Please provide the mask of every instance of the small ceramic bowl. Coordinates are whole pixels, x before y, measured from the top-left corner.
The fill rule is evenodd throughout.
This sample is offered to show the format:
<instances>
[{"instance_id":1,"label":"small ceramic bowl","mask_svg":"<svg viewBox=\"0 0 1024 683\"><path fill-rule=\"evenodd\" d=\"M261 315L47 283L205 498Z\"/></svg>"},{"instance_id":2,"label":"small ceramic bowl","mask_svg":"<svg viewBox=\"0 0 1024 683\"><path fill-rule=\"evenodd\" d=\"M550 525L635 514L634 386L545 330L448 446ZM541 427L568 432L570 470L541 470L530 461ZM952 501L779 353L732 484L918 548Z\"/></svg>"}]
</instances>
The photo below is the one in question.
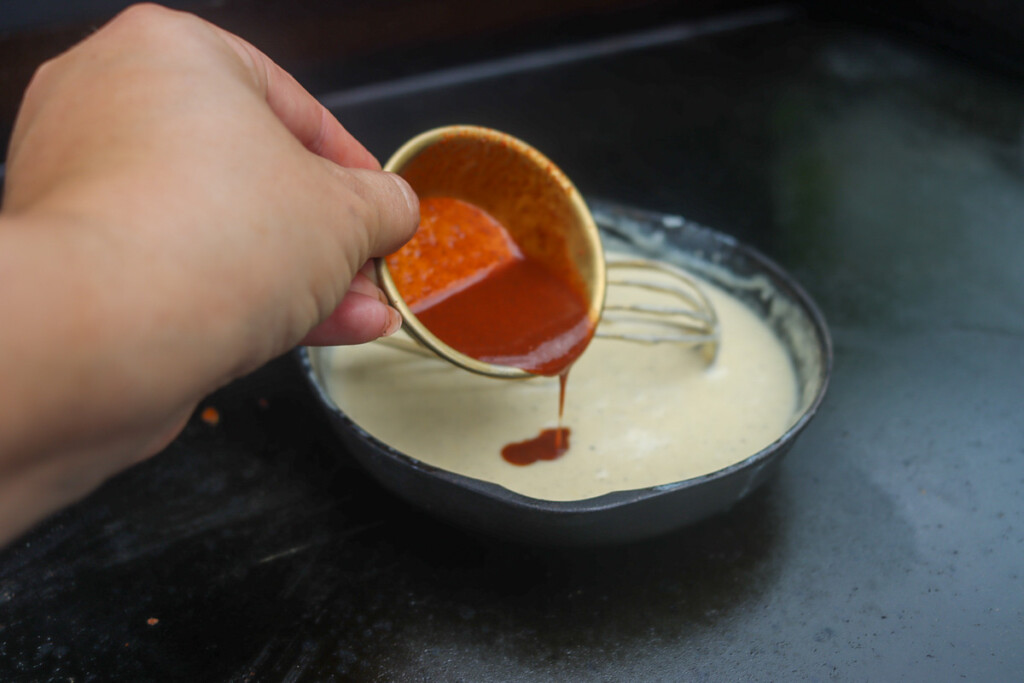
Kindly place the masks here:
<instances>
[{"instance_id":1,"label":"small ceramic bowl","mask_svg":"<svg viewBox=\"0 0 1024 683\"><path fill-rule=\"evenodd\" d=\"M340 410L329 395L323 370L325 349L300 349L304 371L337 438L339 455L349 455L387 489L443 520L493 536L537 544L573 546L615 543L657 536L730 508L766 481L816 413L825 395L832 364L832 344L825 320L807 293L779 266L755 250L727 236L671 216L626 209L612 204L591 202L591 208L606 245L684 266L747 304L772 328L789 355L798 381L798 408L789 428L772 443L739 462L702 476L640 489L618 491L583 500L553 501L530 498L495 484L445 471L418 461L413 453L402 453L368 433Z\"/></svg>"},{"instance_id":2,"label":"small ceramic bowl","mask_svg":"<svg viewBox=\"0 0 1024 683\"><path fill-rule=\"evenodd\" d=\"M421 198L446 197L468 202L484 210L504 227L523 253L559 272L563 263L570 263L579 274L581 288L589 303L588 313L593 325L600 319L606 287L605 262L598 230L587 206L571 181L554 163L530 145L506 133L478 126L456 125L432 129L414 137L399 148L384 166L384 170L400 174ZM413 337L440 357L471 372L504 379L526 379L533 375L519 368L485 362L463 354L443 342L420 321L404 300L385 259L377 259L377 269L380 283L389 300L403 315L403 328Z\"/></svg>"}]
</instances>

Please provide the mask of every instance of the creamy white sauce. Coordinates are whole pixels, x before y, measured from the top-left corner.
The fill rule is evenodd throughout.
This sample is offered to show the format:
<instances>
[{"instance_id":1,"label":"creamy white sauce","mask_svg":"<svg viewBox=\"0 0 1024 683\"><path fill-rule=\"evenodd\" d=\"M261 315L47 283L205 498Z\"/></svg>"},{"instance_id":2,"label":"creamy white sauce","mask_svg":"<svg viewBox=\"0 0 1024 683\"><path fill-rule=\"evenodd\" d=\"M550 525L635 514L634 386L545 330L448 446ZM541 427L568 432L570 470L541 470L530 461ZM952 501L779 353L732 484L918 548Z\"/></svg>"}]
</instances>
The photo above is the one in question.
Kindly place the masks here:
<instances>
[{"instance_id":1,"label":"creamy white sauce","mask_svg":"<svg viewBox=\"0 0 1024 683\"><path fill-rule=\"evenodd\" d=\"M703 280L701 284L717 311L723 335L716 361L709 367L696 349L674 344L644 345L622 341L595 339L570 372L563 423L571 430L571 449L557 460L516 467L500 456L504 445L534 437L544 428L557 426L558 379L502 380L477 376L438 360L375 344L335 348L328 353L327 388L337 405L368 432L406 454L439 468L495 483L528 496L549 500L577 500L610 492L668 484L710 473L745 459L779 438L792 423L797 404L797 383L789 357L771 329L749 307ZM655 296L639 290L613 290L608 295L646 302Z\"/></svg>"}]
</instances>

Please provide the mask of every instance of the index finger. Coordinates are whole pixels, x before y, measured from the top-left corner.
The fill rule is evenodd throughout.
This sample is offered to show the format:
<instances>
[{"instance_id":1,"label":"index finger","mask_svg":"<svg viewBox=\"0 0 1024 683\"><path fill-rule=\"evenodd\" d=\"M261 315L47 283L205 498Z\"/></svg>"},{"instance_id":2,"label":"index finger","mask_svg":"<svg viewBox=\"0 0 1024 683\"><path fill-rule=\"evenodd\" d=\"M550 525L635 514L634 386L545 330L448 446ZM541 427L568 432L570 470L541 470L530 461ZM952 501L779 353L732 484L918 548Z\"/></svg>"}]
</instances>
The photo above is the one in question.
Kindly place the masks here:
<instances>
[{"instance_id":1,"label":"index finger","mask_svg":"<svg viewBox=\"0 0 1024 683\"><path fill-rule=\"evenodd\" d=\"M218 27L210 25L240 58L264 93L268 105L287 129L310 151L344 167L380 170L380 164L374 156L345 129L337 119L289 74L258 49L243 39Z\"/></svg>"}]
</instances>

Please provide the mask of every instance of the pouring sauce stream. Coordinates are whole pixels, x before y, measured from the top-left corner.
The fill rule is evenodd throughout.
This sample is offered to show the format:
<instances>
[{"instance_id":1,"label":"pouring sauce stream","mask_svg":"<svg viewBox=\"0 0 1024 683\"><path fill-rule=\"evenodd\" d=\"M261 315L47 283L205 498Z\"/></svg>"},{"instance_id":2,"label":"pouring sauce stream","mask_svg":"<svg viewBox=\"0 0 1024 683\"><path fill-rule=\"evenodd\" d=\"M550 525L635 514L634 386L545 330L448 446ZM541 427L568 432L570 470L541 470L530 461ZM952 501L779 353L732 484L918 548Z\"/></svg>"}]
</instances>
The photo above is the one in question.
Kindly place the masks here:
<instances>
[{"instance_id":1,"label":"pouring sauce stream","mask_svg":"<svg viewBox=\"0 0 1024 683\"><path fill-rule=\"evenodd\" d=\"M419 231L407 245L386 260L405 302L424 325L443 342L465 354L487 362L518 367L534 374L560 377L558 429L545 429L535 438L506 445L501 451L504 459L519 466L557 458L568 450L570 430L561 424L568 373L593 336L596 324L589 316L587 297L570 273L571 264L566 256L564 267L558 267L523 254L502 225L482 209L461 200L444 197L421 198L421 221Z\"/></svg>"}]
</instances>

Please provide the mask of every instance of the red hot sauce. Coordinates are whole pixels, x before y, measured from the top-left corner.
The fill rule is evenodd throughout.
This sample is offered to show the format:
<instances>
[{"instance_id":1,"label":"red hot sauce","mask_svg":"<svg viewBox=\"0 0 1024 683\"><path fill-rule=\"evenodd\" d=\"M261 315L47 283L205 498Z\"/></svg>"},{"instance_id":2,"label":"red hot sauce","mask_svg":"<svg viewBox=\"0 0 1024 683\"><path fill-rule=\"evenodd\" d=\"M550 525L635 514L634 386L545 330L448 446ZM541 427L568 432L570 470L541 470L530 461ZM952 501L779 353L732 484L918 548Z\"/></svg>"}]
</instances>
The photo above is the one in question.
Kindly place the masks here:
<instances>
[{"instance_id":1,"label":"red hot sauce","mask_svg":"<svg viewBox=\"0 0 1024 683\"><path fill-rule=\"evenodd\" d=\"M437 197L421 199L421 228L407 245L387 259L389 269L409 308L434 335L456 350L482 361L517 367L532 373L560 377L559 428L544 430L538 437L506 446L501 453L507 461L519 465L554 459L569 449L569 429L560 425L568 370L586 347L594 333L595 324L589 315L589 301L578 280L540 260L524 255L502 225L483 210L466 202L451 198Z\"/></svg>"}]
</instances>

